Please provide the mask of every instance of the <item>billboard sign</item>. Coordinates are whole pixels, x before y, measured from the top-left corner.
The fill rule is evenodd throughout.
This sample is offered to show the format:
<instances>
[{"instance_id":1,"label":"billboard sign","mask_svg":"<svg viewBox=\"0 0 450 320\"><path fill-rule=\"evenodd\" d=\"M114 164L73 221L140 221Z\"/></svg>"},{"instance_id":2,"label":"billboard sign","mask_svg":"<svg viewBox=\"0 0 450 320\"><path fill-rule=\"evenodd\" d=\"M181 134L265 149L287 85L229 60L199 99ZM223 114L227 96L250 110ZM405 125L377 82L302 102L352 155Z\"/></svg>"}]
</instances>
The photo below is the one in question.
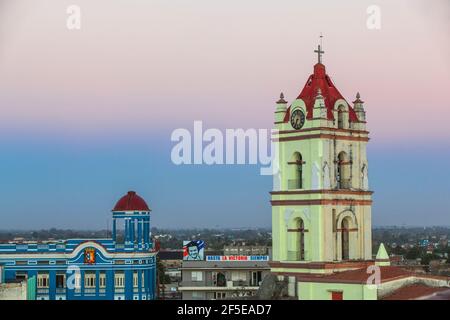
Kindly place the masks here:
<instances>
[{"instance_id":1,"label":"billboard sign","mask_svg":"<svg viewBox=\"0 0 450 320\"><path fill-rule=\"evenodd\" d=\"M204 260L204 252L205 242L202 240L193 240L191 241L183 241L183 260L186 261L200 261Z\"/></svg>"},{"instance_id":2,"label":"billboard sign","mask_svg":"<svg viewBox=\"0 0 450 320\"><path fill-rule=\"evenodd\" d=\"M217 255L213 255L211 256L206 256L206 261L269 261L269 256L265 255L254 255L252 256L234 255L221 256Z\"/></svg>"}]
</instances>

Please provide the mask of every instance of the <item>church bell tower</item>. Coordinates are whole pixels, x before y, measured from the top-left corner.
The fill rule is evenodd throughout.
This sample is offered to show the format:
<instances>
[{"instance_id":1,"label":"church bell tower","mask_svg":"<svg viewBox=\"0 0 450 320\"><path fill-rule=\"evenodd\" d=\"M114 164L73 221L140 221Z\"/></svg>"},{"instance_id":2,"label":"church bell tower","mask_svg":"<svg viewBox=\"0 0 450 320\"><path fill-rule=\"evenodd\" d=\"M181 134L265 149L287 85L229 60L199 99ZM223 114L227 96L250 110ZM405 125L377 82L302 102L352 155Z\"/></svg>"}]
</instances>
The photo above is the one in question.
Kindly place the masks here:
<instances>
[{"instance_id":1,"label":"church bell tower","mask_svg":"<svg viewBox=\"0 0 450 320\"><path fill-rule=\"evenodd\" d=\"M342 96L326 72L322 59L323 52L320 44L317 50L318 61L297 98L289 105L282 93L276 104L275 119L276 132L272 135L278 149L279 171L274 177L274 187L271 193L273 254L271 265L272 271L279 275L292 275L296 273L308 273L347 270L359 267L372 260L371 225L371 215L372 193L369 189L366 147L369 140L363 101L358 93L351 106Z\"/></svg>"}]
</instances>

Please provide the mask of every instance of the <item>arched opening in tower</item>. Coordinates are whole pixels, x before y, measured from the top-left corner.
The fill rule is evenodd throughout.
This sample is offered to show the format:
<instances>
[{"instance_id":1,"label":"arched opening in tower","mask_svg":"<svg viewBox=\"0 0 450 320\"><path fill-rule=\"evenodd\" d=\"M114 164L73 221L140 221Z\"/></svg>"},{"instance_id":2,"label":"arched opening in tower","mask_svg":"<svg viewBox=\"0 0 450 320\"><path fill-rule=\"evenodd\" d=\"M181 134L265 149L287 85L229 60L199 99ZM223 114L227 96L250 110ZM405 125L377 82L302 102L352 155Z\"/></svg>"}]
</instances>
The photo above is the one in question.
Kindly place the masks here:
<instances>
[{"instance_id":1,"label":"arched opening in tower","mask_svg":"<svg viewBox=\"0 0 450 320\"><path fill-rule=\"evenodd\" d=\"M292 161L288 163L292 166L291 170L291 174L290 178L288 182L288 189L302 189L303 187L303 167L302 169L303 164L302 157L300 153L298 152L293 153Z\"/></svg>"},{"instance_id":2,"label":"arched opening in tower","mask_svg":"<svg viewBox=\"0 0 450 320\"><path fill-rule=\"evenodd\" d=\"M338 166L337 170L338 176L337 175L338 187L340 189L347 189L351 188L350 173L350 159L346 152L343 151L339 153L338 158Z\"/></svg>"},{"instance_id":3,"label":"arched opening in tower","mask_svg":"<svg viewBox=\"0 0 450 320\"><path fill-rule=\"evenodd\" d=\"M298 257L300 261L306 260L305 259L305 236L304 231L305 233L304 227L304 223L302 219L299 219L298 222L299 238L299 242Z\"/></svg>"},{"instance_id":4,"label":"arched opening in tower","mask_svg":"<svg viewBox=\"0 0 450 320\"><path fill-rule=\"evenodd\" d=\"M341 228L342 248L342 260L348 260L349 258L349 224L348 219L343 219L341 224Z\"/></svg>"}]
</instances>

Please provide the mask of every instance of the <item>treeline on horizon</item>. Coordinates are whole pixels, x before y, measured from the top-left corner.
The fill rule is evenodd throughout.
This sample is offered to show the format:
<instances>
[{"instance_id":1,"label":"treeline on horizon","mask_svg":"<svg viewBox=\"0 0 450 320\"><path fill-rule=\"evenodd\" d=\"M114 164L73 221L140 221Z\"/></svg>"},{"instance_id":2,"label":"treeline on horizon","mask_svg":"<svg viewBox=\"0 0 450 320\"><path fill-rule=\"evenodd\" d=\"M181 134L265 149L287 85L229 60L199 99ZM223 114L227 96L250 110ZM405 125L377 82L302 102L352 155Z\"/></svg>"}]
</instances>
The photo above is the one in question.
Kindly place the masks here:
<instances>
[{"instance_id":1,"label":"treeline on horizon","mask_svg":"<svg viewBox=\"0 0 450 320\"><path fill-rule=\"evenodd\" d=\"M230 240L235 239L250 240L248 239L262 238L267 239L271 232L270 228L240 228L242 229L235 228L213 229L204 228L194 229L169 229L151 228L152 236L159 238L161 242L167 242L206 238L208 239L213 238ZM28 230L0 230L0 241L10 241L16 239L31 241L60 240L81 238L86 239L94 239L107 238L111 237L111 230L83 230L50 228L52 229ZM123 235L123 230L117 230L119 236Z\"/></svg>"},{"instance_id":2,"label":"treeline on horizon","mask_svg":"<svg viewBox=\"0 0 450 320\"><path fill-rule=\"evenodd\" d=\"M268 240L271 236L271 228L170 228L154 228L152 228L152 236L157 236L161 242L170 242L174 243L178 241L197 239L215 239L223 243L229 243L235 241L246 241L250 244L257 240L255 243L261 243L264 239ZM92 239L107 238L111 237L111 231L103 229L99 230L88 230L66 229L50 228L52 229L26 230L0 230L0 241L9 241L19 238L30 241L61 240L79 238ZM389 238L389 239L400 238L404 240L411 236L423 238L436 235L450 234L450 227L444 226L417 227L397 226L389 226L387 227L377 227L373 228L373 235L374 241ZM123 232L118 230L119 235Z\"/></svg>"}]
</instances>

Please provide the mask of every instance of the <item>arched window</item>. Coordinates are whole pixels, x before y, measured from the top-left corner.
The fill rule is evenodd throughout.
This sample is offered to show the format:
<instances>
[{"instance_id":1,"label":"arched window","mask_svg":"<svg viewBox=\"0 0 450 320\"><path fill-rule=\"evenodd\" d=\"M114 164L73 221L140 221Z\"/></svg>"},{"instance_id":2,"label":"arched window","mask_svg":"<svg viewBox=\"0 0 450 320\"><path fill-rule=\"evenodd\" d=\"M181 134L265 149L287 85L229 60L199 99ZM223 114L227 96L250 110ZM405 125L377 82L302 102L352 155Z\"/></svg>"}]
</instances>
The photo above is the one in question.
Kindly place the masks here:
<instances>
[{"instance_id":1,"label":"arched window","mask_svg":"<svg viewBox=\"0 0 450 320\"><path fill-rule=\"evenodd\" d=\"M338 128L340 129L344 129L345 127L346 114L345 107L342 105L341 104L338 108Z\"/></svg>"},{"instance_id":2,"label":"arched window","mask_svg":"<svg viewBox=\"0 0 450 320\"><path fill-rule=\"evenodd\" d=\"M341 227L341 236L342 246L341 250L342 254L342 260L348 260L349 258L349 223L347 218L346 218L342 220Z\"/></svg>"},{"instance_id":3,"label":"arched window","mask_svg":"<svg viewBox=\"0 0 450 320\"><path fill-rule=\"evenodd\" d=\"M306 232L303 219L299 218L295 218L292 228L288 230L288 235L289 241L288 239L289 244L288 245L289 249L288 256L288 260L293 261L305 261L305 232Z\"/></svg>"},{"instance_id":4,"label":"arched window","mask_svg":"<svg viewBox=\"0 0 450 320\"><path fill-rule=\"evenodd\" d=\"M309 231L305 229L305 225L303 220L299 217L292 221L288 230L288 261L304 261L306 257L305 248L305 234Z\"/></svg>"},{"instance_id":5,"label":"arched window","mask_svg":"<svg viewBox=\"0 0 450 320\"><path fill-rule=\"evenodd\" d=\"M302 219L298 219L299 240L298 247L298 260L302 261L305 260L305 234L304 223Z\"/></svg>"},{"instance_id":6,"label":"arched window","mask_svg":"<svg viewBox=\"0 0 450 320\"><path fill-rule=\"evenodd\" d=\"M344 151L339 153L338 157L337 170L337 176L338 188L341 189L348 189L351 187L350 166L350 160L346 152L345 153Z\"/></svg>"},{"instance_id":7,"label":"arched window","mask_svg":"<svg viewBox=\"0 0 450 320\"><path fill-rule=\"evenodd\" d=\"M303 168L303 163L301 154L299 152L295 152L293 156L292 161L288 163L291 167L290 170L290 177L288 181L288 189L302 189L303 187L303 176L302 172Z\"/></svg>"}]
</instances>

